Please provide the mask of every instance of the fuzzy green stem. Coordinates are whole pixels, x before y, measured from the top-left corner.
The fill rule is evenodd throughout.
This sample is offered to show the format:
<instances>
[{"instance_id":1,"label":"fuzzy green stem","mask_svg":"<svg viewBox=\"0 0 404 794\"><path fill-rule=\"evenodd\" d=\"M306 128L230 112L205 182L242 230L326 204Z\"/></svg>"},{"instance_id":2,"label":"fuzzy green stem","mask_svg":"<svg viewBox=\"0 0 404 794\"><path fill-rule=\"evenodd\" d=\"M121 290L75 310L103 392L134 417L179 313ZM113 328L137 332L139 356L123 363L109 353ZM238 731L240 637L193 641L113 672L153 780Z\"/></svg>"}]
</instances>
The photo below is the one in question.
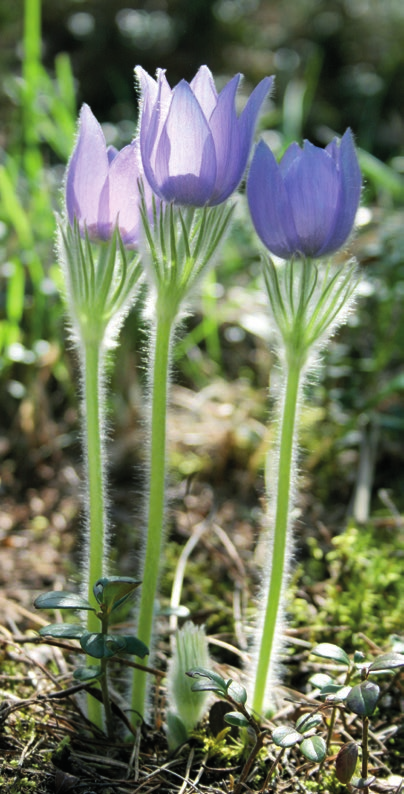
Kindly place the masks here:
<instances>
[{"instance_id":1,"label":"fuzzy green stem","mask_svg":"<svg viewBox=\"0 0 404 794\"><path fill-rule=\"evenodd\" d=\"M84 351L84 395L85 417L85 439L87 474L88 512L87 518L88 526L88 553L85 560L88 565L87 586L89 601L93 600L92 586L103 574L105 547L106 522L104 501L105 497L102 436L103 430L102 403L102 360L101 341L91 339L85 342ZM90 720L101 729L103 724L101 704L89 695L88 700L88 715ZM97 615L93 611L88 611L87 628L88 632L96 632L100 629ZM89 663L93 663L93 659L89 659Z\"/></svg>"},{"instance_id":2,"label":"fuzzy green stem","mask_svg":"<svg viewBox=\"0 0 404 794\"><path fill-rule=\"evenodd\" d=\"M273 651L276 626L278 619L284 579L291 486L296 418L300 382L302 371L302 361L298 358L289 361L287 373L286 387L281 424L279 451L279 462L272 552L270 578L255 677L255 688L253 698L253 709L256 714L262 714L268 674Z\"/></svg>"},{"instance_id":3,"label":"fuzzy green stem","mask_svg":"<svg viewBox=\"0 0 404 794\"><path fill-rule=\"evenodd\" d=\"M164 524L165 486L166 420L166 413L171 336L175 316L166 313L157 306L157 319L154 343L154 360L153 367L150 466L150 478L148 502L148 523L146 544L137 631L139 637L149 648L151 643L155 604L160 566ZM146 675L142 670L134 669L132 707L136 718L144 718L146 694Z\"/></svg>"}]
</instances>

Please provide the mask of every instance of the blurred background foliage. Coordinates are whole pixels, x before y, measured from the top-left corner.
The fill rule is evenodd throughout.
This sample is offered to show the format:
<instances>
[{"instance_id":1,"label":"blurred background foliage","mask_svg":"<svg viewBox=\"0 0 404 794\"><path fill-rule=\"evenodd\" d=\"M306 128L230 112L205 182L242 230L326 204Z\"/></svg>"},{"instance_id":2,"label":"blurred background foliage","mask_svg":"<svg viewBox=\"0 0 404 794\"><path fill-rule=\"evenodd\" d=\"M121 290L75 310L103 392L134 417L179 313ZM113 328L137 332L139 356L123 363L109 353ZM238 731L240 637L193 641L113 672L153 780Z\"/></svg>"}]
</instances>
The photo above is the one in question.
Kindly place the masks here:
<instances>
[{"instance_id":1,"label":"blurred background foliage","mask_svg":"<svg viewBox=\"0 0 404 794\"><path fill-rule=\"evenodd\" d=\"M78 107L85 100L103 125L108 142L121 147L133 137L138 112L132 71L138 62L151 73L163 66L172 85L182 78L191 79L202 62L209 65L220 87L235 71L243 72L245 96L266 73L276 75L276 89L262 119L260 132L279 155L291 140L307 138L321 146L350 126L355 133L365 179L360 229L353 250L364 269L357 312L329 348L319 382L310 386L311 396L303 438L309 470L316 473L316 497L328 501L336 488L343 510L357 498L366 518L370 506L361 502L361 482L365 482L367 495L391 487L400 509L404 507L399 481L404 425L403 389L404 193L404 4L399 0L126 0L25 0L24 4L3 0L0 9L0 312L0 391L3 437L14 427L21 453L32 445L42 446L48 438L51 421L58 446L71 445L69 412L76 406L74 367L66 342L59 274L54 251L55 211L60 211L64 169L73 145ZM183 386L203 390L232 380L265 395L271 359L257 244L241 198L233 231L226 245L218 271L209 276L176 350L177 378ZM135 370L145 344L138 312L133 312L126 325L112 378L116 387L112 403L116 433L123 433L138 411L139 391ZM259 470L262 460L256 450L261 431L255 428L245 442L249 464ZM194 452L191 469L176 459L179 468L190 474L209 464ZM266 419L266 399L258 412L262 429ZM2 458L10 456L10 442L3 439Z\"/></svg>"}]
</instances>

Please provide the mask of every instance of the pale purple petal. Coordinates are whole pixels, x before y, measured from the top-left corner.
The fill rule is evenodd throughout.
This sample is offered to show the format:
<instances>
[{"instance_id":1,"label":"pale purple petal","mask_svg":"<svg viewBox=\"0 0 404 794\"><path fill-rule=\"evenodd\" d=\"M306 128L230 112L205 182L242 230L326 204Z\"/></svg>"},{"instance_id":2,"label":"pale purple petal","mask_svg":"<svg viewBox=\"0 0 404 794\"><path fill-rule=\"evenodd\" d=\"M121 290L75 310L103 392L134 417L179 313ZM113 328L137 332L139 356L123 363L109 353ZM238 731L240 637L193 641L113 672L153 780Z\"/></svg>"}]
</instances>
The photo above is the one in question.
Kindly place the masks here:
<instances>
[{"instance_id":1,"label":"pale purple petal","mask_svg":"<svg viewBox=\"0 0 404 794\"><path fill-rule=\"evenodd\" d=\"M349 128L342 137L339 147L333 142L327 149L337 163L339 178L339 190L334 222L332 227L320 250L319 255L335 251L343 245L351 233L360 200L362 177L354 145L353 136Z\"/></svg>"},{"instance_id":2,"label":"pale purple petal","mask_svg":"<svg viewBox=\"0 0 404 794\"><path fill-rule=\"evenodd\" d=\"M251 216L257 233L266 246L272 253L286 259L299 248L299 240L295 229L290 205L277 162L269 147L262 140L256 148L251 164L247 181L247 195Z\"/></svg>"},{"instance_id":3,"label":"pale purple petal","mask_svg":"<svg viewBox=\"0 0 404 794\"><path fill-rule=\"evenodd\" d=\"M117 155L119 150L115 147L113 145L109 145L111 146L108 146L107 151L108 163L111 164L114 159Z\"/></svg>"},{"instance_id":4,"label":"pale purple petal","mask_svg":"<svg viewBox=\"0 0 404 794\"><path fill-rule=\"evenodd\" d=\"M282 156L279 165L280 171L283 178L295 160L299 160L303 155L303 151L297 143L293 142L286 150Z\"/></svg>"},{"instance_id":5,"label":"pale purple petal","mask_svg":"<svg viewBox=\"0 0 404 794\"><path fill-rule=\"evenodd\" d=\"M287 171L283 176L284 185L288 194L293 216L294 222L301 246L299 250L309 256L317 256L331 229L335 216L339 190L339 178L335 162L325 150L321 149L306 141L304 147L302 156L294 158Z\"/></svg>"},{"instance_id":6,"label":"pale purple petal","mask_svg":"<svg viewBox=\"0 0 404 794\"><path fill-rule=\"evenodd\" d=\"M205 65L200 67L196 75L191 82L190 86L207 120L209 120L216 106L217 100L218 98L212 74L208 67Z\"/></svg>"},{"instance_id":7,"label":"pale purple petal","mask_svg":"<svg viewBox=\"0 0 404 794\"><path fill-rule=\"evenodd\" d=\"M99 200L103 187L108 175L108 159L105 140L101 127L87 105L83 105L80 115L79 132L76 145L68 165L66 183L66 206L69 222L72 226L76 216L82 229L86 224L89 228L97 224Z\"/></svg>"},{"instance_id":8,"label":"pale purple petal","mask_svg":"<svg viewBox=\"0 0 404 794\"><path fill-rule=\"evenodd\" d=\"M240 154L240 137L238 119L235 107L235 99L241 75L236 75L223 89L218 98L216 107L211 116L210 125L215 145L217 168L215 190L209 202L210 205L221 203L233 192L241 180L245 167L245 163Z\"/></svg>"},{"instance_id":9,"label":"pale purple petal","mask_svg":"<svg viewBox=\"0 0 404 794\"><path fill-rule=\"evenodd\" d=\"M240 162L244 164L242 169L242 173L246 167L252 144L254 134L260 111L266 98L271 93L274 77L266 77L256 86L238 120L240 139Z\"/></svg>"},{"instance_id":10,"label":"pale purple petal","mask_svg":"<svg viewBox=\"0 0 404 794\"><path fill-rule=\"evenodd\" d=\"M170 109L159 142L156 156L155 177L159 187L161 197L168 201L201 206L207 202L212 192L216 176L216 159L213 138L204 115L188 83L181 81L173 91Z\"/></svg>"},{"instance_id":11,"label":"pale purple petal","mask_svg":"<svg viewBox=\"0 0 404 794\"><path fill-rule=\"evenodd\" d=\"M135 68L135 76L140 88L140 113L145 125L149 124L151 111L155 104L157 99L158 89L157 81L152 78L140 65Z\"/></svg>"},{"instance_id":12,"label":"pale purple petal","mask_svg":"<svg viewBox=\"0 0 404 794\"><path fill-rule=\"evenodd\" d=\"M150 76L147 85L151 91L145 98L143 106L140 128L140 145L144 172L147 180L155 193L160 196L160 190L158 182L155 175L157 151L160 139L170 108L172 97L172 92L166 79L164 70L158 70L158 82L152 81L155 85L156 91L151 88Z\"/></svg>"},{"instance_id":13,"label":"pale purple petal","mask_svg":"<svg viewBox=\"0 0 404 794\"><path fill-rule=\"evenodd\" d=\"M139 208L140 198L138 184L138 180L141 175L141 170L139 166L139 144L137 139L120 151L110 167L109 180L109 218L113 225L118 221L121 236L124 244L135 244L139 238L140 217Z\"/></svg>"}]
</instances>

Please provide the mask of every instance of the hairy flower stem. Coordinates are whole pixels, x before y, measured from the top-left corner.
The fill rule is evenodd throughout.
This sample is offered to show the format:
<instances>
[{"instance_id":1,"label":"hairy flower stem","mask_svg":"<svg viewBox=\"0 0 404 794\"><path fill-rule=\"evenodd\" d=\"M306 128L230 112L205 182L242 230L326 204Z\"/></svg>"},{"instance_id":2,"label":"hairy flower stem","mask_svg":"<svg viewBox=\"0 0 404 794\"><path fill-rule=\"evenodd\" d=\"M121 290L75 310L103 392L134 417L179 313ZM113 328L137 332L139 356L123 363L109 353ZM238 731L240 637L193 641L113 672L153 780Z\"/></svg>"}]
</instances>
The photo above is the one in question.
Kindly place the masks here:
<instances>
[{"instance_id":1,"label":"hairy flower stem","mask_svg":"<svg viewBox=\"0 0 404 794\"><path fill-rule=\"evenodd\" d=\"M276 627L280 611L282 593L286 570L287 541L294 449L295 431L299 390L303 366L301 359L297 358L289 362L287 372L285 393L280 431L279 456L279 467L277 481L277 491L275 499L275 511L270 579L266 599L266 603L257 663L253 699L253 709L256 714L262 714L268 675L273 654Z\"/></svg>"},{"instance_id":2,"label":"hairy flower stem","mask_svg":"<svg viewBox=\"0 0 404 794\"><path fill-rule=\"evenodd\" d=\"M88 500L87 505L87 551L85 559L87 588L89 602L93 599L92 585L104 574L104 558L106 539L106 517L103 454L102 365L102 342L89 338L84 345L84 395L86 470ZM88 699L88 717L97 727L102 728L103 722L101 704L89 694ZM99 631L99 620L95 613L89 610L87 614L87 629L90 633ZM89 656L88 663L93 664L94 660Z\"/></svg>"},{"instance_id":3,"label":"hairy flower stem","mask_svg":"<svg viewBox=\"0 0 404 794\"><path fill-rule=\"evenodd\" d=\"M166 416L171 336L174 324L175 316L166 313L157 306L156 330L154 340L151 430L149 471L150 475L148 502L148 520L146 544L143 569L147 574L142 582L141 597L138 616L137 633L144 643L150 647L152 636L152 631L163 540L165 495ZM136 717L144 718L146 694L146 676L143 670L135 669L133 678L132 707Z\"/></svg>"}]
</instances>

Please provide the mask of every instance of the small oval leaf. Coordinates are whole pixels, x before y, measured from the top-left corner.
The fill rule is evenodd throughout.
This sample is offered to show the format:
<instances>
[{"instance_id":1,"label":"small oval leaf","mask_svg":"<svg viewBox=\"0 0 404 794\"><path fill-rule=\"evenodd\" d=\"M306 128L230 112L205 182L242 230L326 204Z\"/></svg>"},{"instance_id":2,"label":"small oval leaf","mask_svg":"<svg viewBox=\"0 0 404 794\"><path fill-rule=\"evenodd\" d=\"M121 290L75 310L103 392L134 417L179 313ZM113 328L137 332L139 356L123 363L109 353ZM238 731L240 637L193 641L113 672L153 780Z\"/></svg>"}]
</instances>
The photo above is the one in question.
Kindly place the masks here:
<instances>
[{"instance_id":1,"label":"small oval leaf","mask_svg":"<svg viewBox=\"0 0 404 794\"><path fill-rule=\"evenodd\" d=\"M368 787L374 783L376 779L375 776L369 776L369 777L365 779L361 778L353 778L351 781L351 785L356 788L361 789L367 788Z\"/></svg>"},{"instance_id":2,"label":"small oval leaf","mask_svg":"<svg viewBox=\"0 0 404 794\"><path fill-rule=\"evenodd\" d=\"M370 716L373 712L376 706L380 692L379 686L369 681L364 681L352 688L346 700L346 704L350 709L352 711L358 715L364 717Z\"/></svg>"},{"instance_id":3,"label":"small oval leaf","mask_svg":"<svg viewBox=\"0 0 404 794\"><path fill-rule=\"evenodd\" d=\"M240 684L232 680L227 689L227 694L237 703L244 705L247 700L247 692L245 688Z\"/></svg>"},{"instance_id":4,"label":"small oval leaf","mask_svg":"<svg viewBox=\"0 0 404 794\"><path fill-rule=\"evenodd\" d=\"M324 686L319 695L319 697L326 699L329 702L340 702L345 700L351 691L351 687L347 685L348 686L333 684Z\"/></svg>"},{"instance_id":5,"label":"small oval leaf","mask_svg":"<svg viewBox=\"0 0 404 794\"><path fill-rule=\"evenodd\" d=\"M404 666L404 655L399 653L392 652L388 652L377 657L370 665L368 669L369 673L374 672L378 672L392 669Z\"/></svg>"},{"instance_id":6,"label":"small oval leaf","mask_svg":"<svg viewBox=\"0 0 404 794\"><path fill-rule=\"evenodd\" d=\"M323 658L329 659L336 662L349 666L350 664L350 660L348 656L344 650L338 646L334 644L330 643L321 643L311 650L311 654Z\"/></svg>"},{"instance_id":7,"label":"small oval leaf","mask_svg":"<svg viewBox=\"0 0 404 794\"><path fill-rule=\"evenodd\" d=\"M316 688L321 689L325 686L333 682L333 680L331 676L327 674L323 673L315 673L309 678L309 682Z\"/></svg>"},{"instance_id":8,"label":"small oval leaf","mask_svg":"<svg viewBox=\"0 0 404 794\"><path fill-rule=\"evenodd\" d=\"M221 691L225 694L227 688L226 681L218 674L205 668L201 667L195 667L186 672L186 676L187 675L192 678L206 678L214 684L217 691Z\"/></svg>"},{"instance_id":9,"label":"small oval leaf","mask_svg":"<svg viewBox=\"0 0 404 794\"><path fill-rule=\"evenodd\" d=\"M54 591L50 593L44 593L40 595L35 599L34 604L35 608L40 609L80 609L92 611L96 610L88 601L77 594L65 591Z\"/></svg>"},{"instance_id":10,"label":"small oval leaf","mask_svg":"<svg viewBox=\"0 0 404 794\"><path fill-rule=\"evenodd\" d=\"M244 728L249 726L248 719L244 715L237 712L227 712L224 717L224 721L230 725L236 727Z\"/></svg>"},{"instance_id":11,"label":"small oval leaf","mask_svg":"<svg viewBox=\"0 0 404 794\"><path fill-rule=\"evenodd\" d=\"M149 648L140 640L138 638L131 635L124 635L122 637L125 641L125 647L124 649L126 653L133 654L142 659L149 654Z\"/></svg>"},{"instance_id":12,"label":"small oval leaf","mask_svg":"<svg viewBox=\"0 0 404 794\"><path fill-rule=\"evenodd\" d=\"M317 713L312 714L308 713L301 716L298 719L295 726L298 731L305 733L321 724L323 720L321 714Z\"/></svg>"},{"instance_id":13,"label":"small oval leaf","mask_svg":"<svg viewBox=\"0 0 404 794\"><path fill-rule=\"evenodd\" d=\"M42 636L48 636L56 638L75 639L79 639L88 630L83 626L76 624L61 623L57 624L51 624L41 628L38 633Z\"/></svg>"},{"instance_id":14,"label":"small oval leaf","mask_svg":"<svg viewBox=\"0 0 404 794\"><path fill-rule=\"evenodd\" d=\"M285 726L281 726L273 730L272 735L272 740L277 746L286 748L294 745L298 743L303 740L303 735L294 729L290 727Z\"/></svg>"},{"instance_id":15,"label":"small oval leaf","mask_svg":"<svg viewBox=\"0 0 404 794\"><path fill-rule=\"evenodd\" d=\"M101 667L94 665L88 665L90 666L76 668L73 674L73 679L83 682L93 680L99 677L102 673Z\"/></svg>"},{"instance_id":16,"label":"small oval leaf","mask_svg":"<svg viewBox=\"0 0 404 794\"><path fill-rule=\"evenodd\" d=\"M307 759L313 762L319 762L323 761L326 756L327 750L326 743L322 737L318 736L312 736L304 739L300 745L300 749L301 751Z\"/></svg>"},{"instance_id":17,"label":"small oval leaf","mask_svg":"<svg viewBox=\"0 0 404 794\"><path fill-rule=\"evenodd\" d=\"M80 639L80 645L87 654L97 659L108 658L125 649L125 641L124 637L117 635L109 635L101 633L92 633L86 632Z\"/></svg>"},{"instance_id":18,"label":"small oval leaf","mask_svg":"<svg viewBox=\"0 0 404 794\"><path fill-rule=\"evenodd\" d=\"M196 692L209 691L218 693L224 695L223 687L220 687L212 682L208 681L199 680L192 684L191 691Z\"/></svg>"},{"instance_id":19,"label":"small oval leaf","mask_svg":"<svg viewBox=\"0 0 404 794\"><path fill-rule=\"evenodd\" d=\"M355 771L357 764L359 751L356 742L348 742L340 748L336 758L335 766L336 776L339 782L345 785L349 783Z\"/></svg>"},{"instance_id":20,"label":"small oval leaf","mask_svg":"<svg viewBox=\"0 0 404 794\"><path fill-rule=\"evenodd\" d=\"M141 582L131 577L104 577L97 580L93 587L94 595L100 605L104 605L108 614L120 606L133 594L134 590L141 585Z\"/></svg>"}]
</instances>

